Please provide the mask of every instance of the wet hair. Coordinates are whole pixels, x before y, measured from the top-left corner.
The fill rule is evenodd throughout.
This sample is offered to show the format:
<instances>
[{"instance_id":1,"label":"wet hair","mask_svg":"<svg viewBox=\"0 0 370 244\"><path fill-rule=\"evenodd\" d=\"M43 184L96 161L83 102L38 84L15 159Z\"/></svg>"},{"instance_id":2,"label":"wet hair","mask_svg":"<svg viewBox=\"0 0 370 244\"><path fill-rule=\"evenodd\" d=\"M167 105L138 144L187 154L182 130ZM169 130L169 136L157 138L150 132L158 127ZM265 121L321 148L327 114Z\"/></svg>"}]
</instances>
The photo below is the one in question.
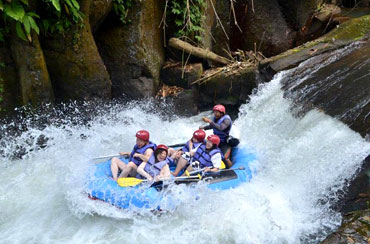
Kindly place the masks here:
<instances>
[{"instance_id":1,"label":"wet hair","mask_svg":"<svg viewBox=\"0 0 370 244\"><path fill-rule=\"evenodd\" d=\"M157 157L158 155L164 151L166 152L166 157L168 154L168 152L164 149L160 148L156 150L155 150L154 154L155 158L155 162L158 162Z\"/></svg>"}]
</instances>

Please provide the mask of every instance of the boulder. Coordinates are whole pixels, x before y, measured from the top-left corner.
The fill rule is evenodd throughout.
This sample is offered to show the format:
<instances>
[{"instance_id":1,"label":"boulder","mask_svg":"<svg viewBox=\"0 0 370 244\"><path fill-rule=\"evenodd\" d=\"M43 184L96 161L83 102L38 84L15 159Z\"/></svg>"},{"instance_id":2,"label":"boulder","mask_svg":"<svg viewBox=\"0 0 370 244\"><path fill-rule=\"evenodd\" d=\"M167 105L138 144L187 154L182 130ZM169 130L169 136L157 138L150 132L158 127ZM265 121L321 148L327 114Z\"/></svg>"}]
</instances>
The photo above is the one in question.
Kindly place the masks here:
<instances>
[{"instance_id":1,"label":"boulder","mask_svg":"<svg viewBox=\"0 0 370 244\"><path fill-rule=\"evenodd\" d=\"M123 25L114 15L109 16L95 36L99 50L112 80L113 89L112 92L114 97L120 97L123 93L132 98L140 98L150 96L154 96L160 80L160 70L164 62L164 54L162 30L158 27L162 17L162 1L148 0L146 1L137 1L129 11L128 18L131 23ZM138 79L142 82L136 87L135 83ZM136 89L137 93L132 93L132 89Z\"/></svg>"},{"instance_id":2,"label":"boulder","mask_svg":"<svg viewBox=\"0 0 370 244\"><path fill-rule=\"evenodd\" d=\"M198 99L197 98L197 94L198 96L196 89L186 89L179 93L175 96L170 96L163 98L162 99L168 103L173 105L173 111L169 111L179 116L189 117L198 114L199 110L197 106Z\"/></svg>"},{"instance_id":3,"label":"boulder","mask_svg":"<svg viewBox=\"0 0 370 244\"><path fill-rule=\"evenodd\" d=\"M77 99L89 99L94 97L107 98L111 98L111 83L109 75L99 54L93 37L91 31L89 20L90 5L91 1L83 0L81 3L81 9L85 16L82 28L74 27L62 36L53 36L53 38L44 39L42 43L47 65L54 88L56 97L60 100Z\"/></svg>"},{"instance_id":4,"label":"boulder","mask_svg":"<svg viewBox=\"0 0 370 244\"><path fill-rule=\"evenodd\" d=\"M311 18L314 12L320 8L318 7L322 4L323 0L278 0L278 2L281 7L282 12L288 22L293 29L297 31L307 24L307 23Z\"/></svg>"},{"instance_id":5,"label":"boulder","mask_svg":"<svg viewBox=\"0 0 370 244\"><path fill-rule=\"evenodd\" d=\"M226 105L239 105L246 102L247 98L251 93L253 89L257 86L256 80L257 74L257 68L254 66L249 66L242 69L235 67L229 66L222 68L210 70L206 71L203 76L205 77L209 76L210 78L204 80L198 84L199 97L199 101L198 103L200 107L209 107L219 103ZM233 64L237 66L239 64Z\"/></svg>"},{"instance_id":6,"label":"boulder","mask_svg":"<svg viewBox=\"0 0 370 244\"><path fill-rule=\"evenodd\" d=\"M293 47L293 44L295 36L295 32L290 27L286 21L281 11L277 0L271 0L255 1L249 0L246 9L246 28L244 34L244 38L245 42L243 46L243 50L255 50L260 51L267 57L275 55L285 51Z\"/></svg>"},{"instance_id":7,"label":"boulder","mask_svg":"<svg viewBox=\"0 0 370 244\"><path fill-rule=\"evenodd\" d=\"M168 62L168 63L164 65L161 71L161 81L170 86L176 86L184 88L190 88L191 83L196 80L200 78L203 72L203 67L201 63L191 64L189 64L184 67L180 63L176 63Z\"/></svg>"}]
</instances>

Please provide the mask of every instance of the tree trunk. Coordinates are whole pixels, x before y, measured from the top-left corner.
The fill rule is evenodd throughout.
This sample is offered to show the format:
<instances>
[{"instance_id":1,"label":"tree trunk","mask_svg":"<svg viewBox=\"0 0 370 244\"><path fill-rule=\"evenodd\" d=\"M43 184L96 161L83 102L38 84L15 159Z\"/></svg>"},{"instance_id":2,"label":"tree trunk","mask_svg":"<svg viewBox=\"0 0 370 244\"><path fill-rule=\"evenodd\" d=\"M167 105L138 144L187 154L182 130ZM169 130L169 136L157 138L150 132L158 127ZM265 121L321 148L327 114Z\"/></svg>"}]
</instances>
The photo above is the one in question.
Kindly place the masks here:
<instances>
[{"instance_id":1,"label":"tree trunk","mask_svg":"<svg viewBox=\"0 0 370 244\"><path fill-rule=\"evenodd\" d=\"M192 46L192 45L177 38L171 38L169 41L169 46L180 50L184 50L186 52L190 54L198 57L225 65L230 63L230 60L227 59L212 52L198 47Z\"/></svg>"}]
</instances>

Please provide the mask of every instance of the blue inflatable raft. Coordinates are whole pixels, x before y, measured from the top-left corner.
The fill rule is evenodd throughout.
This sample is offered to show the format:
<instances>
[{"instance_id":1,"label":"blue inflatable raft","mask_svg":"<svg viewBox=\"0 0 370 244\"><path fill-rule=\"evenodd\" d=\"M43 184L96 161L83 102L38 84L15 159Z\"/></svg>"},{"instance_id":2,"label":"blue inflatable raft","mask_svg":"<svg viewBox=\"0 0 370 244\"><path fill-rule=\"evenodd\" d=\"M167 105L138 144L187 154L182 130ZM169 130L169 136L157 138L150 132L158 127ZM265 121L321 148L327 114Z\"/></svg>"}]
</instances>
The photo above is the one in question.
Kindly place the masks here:
<instances>
[{"instance_id":1,"label":"blue inflatable raft","mask_svg":"<svg viewBox=\"0 0 370 244\"><path fill-rule=\"evenodd\" d=\"M122 187L112 180L112 175L110 169L111 160L95 165L87 182L87 192L90 198L96 200L96 199L104 201L110 204L123 209L146 208L155 210L156 209L167 209L163 206L161 206L161 199L164 197L163 190L166 186L165 184L155 184L156 186L149 186L146 184L141 184L131 187ZM249 164L256 159L255 155L244 149L236 147L232 151L234 165L229 169L221 170L215 173L207 173L203 178L210 189L226 190L227 189L234 188L245 182L249 182L252 177L252 172ZM179 181L174 181L175 184L195 184L200 180L195 181L192 179L182 179ZM176 207L177 201L175 201L172 207ZM166 201L168 206L168 197Z\"/></svg>"}]
</instances>

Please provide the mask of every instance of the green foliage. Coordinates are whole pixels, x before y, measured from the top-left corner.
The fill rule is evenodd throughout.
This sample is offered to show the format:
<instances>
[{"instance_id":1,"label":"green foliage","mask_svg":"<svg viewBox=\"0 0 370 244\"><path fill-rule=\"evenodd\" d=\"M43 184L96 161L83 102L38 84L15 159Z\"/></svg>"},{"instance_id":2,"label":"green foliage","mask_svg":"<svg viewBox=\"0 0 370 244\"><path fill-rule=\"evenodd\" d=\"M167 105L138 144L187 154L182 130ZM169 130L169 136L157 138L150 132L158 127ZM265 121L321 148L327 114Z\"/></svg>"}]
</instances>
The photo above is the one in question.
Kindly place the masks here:
<instances>
[{"instance_id":1,"label":"green foliage","mask_svg":"<svg viewBox=\"0 0 370 244\"><path fill-rule=\"evenodd\" d=\"M167 14L166 18L172 19L175 24L177 28L175 36L180 37L185 36L197 42L201 41L202 37L201 36L204 30L201 26L204 16L203 11L206 6L205 0L171 0L167 3L170 10Z\"/></svg>"},{"instance_id":2,"label":"green foliage","mask_svg":"<svg viewBox=\"0 0 370 244\"><path fill-rule=\"evenodd\" d=\"M82 23L83 15L80 10L80 6L76 0L43 0L39 2L40 6L38 9L39 13L37 13L33 10L30 10L28 0L0 0L0 16L3 20L6 26L0 29L0 42L4 39L3 35L7 28L8 28L14 24L16 33L20 39L32 42L31 32L33 31L39 35L41 30L45 35L56 32L63 33L74 24Z\"/></svg>"},{"instance_id":3,"label":"green foliage","mask_svg":"<svg viewBox=\"0 0 370 244\"><path fill-rule=\"evenodd\" d=\"M124 24L128 23L131 21L127 19L128 12L129 10L133 5L135 0L113 0L113 8L115 12L119 17L121 22Z\"/></svg>"}]
</instances>

